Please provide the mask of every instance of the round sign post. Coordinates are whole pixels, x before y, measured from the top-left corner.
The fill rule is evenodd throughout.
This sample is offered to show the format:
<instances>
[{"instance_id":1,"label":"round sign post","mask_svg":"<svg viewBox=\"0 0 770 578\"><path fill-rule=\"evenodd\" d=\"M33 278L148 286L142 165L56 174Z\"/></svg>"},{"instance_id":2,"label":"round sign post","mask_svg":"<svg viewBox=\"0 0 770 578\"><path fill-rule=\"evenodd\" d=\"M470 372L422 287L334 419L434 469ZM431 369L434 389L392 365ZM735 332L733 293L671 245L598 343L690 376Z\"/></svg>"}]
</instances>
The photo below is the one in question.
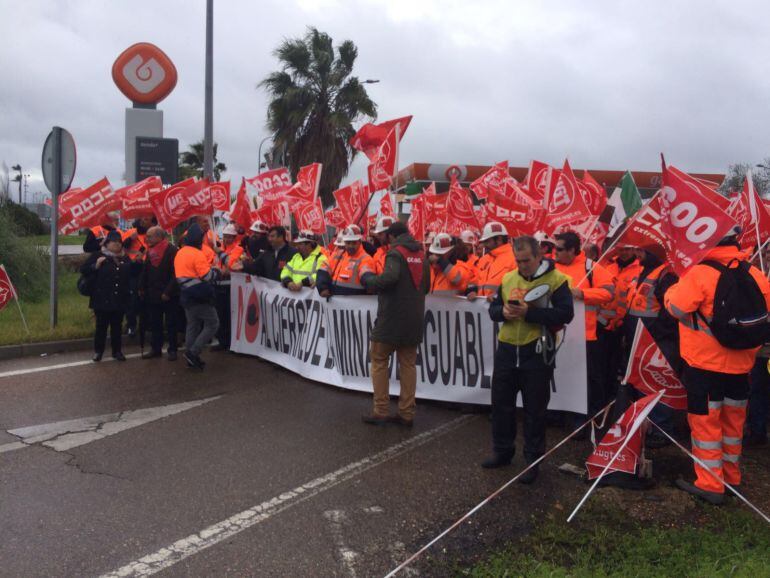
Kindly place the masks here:
<instances>
[{"instance_id":1,"label":"round sign post","mask_svg":"<svg viewBox=\"0 0 770 578\"><path fill-rule=\"evenodd\" d=\"M76 150L73 137L68 131L59 127L54 127L45 142L42 157L42 170L45 183L52 196L50 263L50 325L52 329L56 327L58 316L58 276L57 272L58 258L58 196L68 190L73 180L76 166Z\"/></svg>"}]
</instances>

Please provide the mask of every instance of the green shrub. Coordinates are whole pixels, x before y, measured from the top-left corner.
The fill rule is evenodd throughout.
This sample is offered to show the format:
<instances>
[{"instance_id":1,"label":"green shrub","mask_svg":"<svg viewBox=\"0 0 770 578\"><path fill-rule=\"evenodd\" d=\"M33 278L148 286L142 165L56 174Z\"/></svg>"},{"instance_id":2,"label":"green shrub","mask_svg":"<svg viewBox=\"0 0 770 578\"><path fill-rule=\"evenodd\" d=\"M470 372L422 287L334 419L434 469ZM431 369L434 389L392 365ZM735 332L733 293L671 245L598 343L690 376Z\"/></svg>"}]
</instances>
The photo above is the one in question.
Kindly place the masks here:
<instances>
[{"instance_id":1,"label":"green shrub","mask_svg":"<svg viewBox=\"0 0 770 578\"><path fill-rule=\"evenodd\" d=\"M19 226L10 216L8 212L0 210L0 264L4 265L22 301L39 301L48 294L49 282L49 256L44 250L26 242L19 234Z\"/></svg>"},{"instance_id":2,"label":"green shrub","mask_svg":"<svg viewBox=\"0 0 770 578\"><path fill-rule=\"evenodd\" d=\"M8 217L12 223L16 225L16 234L23 236L36 235L42 235L49 232L49 228L41 220L38 215L22 206L15 203L9 200L4 201L0 201L0 213Z\"/></svg>"}]
</instances>

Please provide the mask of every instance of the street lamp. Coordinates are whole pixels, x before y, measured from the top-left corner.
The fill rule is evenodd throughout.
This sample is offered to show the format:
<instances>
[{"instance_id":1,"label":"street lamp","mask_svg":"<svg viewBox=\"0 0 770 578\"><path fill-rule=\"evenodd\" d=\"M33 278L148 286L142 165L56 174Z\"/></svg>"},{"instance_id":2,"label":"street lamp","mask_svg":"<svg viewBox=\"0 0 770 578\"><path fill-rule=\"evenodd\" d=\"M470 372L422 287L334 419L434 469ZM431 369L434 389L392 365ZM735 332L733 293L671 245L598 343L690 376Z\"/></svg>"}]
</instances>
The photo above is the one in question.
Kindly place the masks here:
<instances>
[{"instance_id":1,"label":"street lamp","mask_svg":"<svg viewBox=\"0 0 770 578\"><path fill-rule=\"evenodd\" d=\"M375 84L380 82L380 80L378 79L368 79L363 81L362 80L362 84Z\"/></svg>"},{"instance_id":2,"label":"street lamp","mask_svg":"<svg viewBox=\"0 0 770 578\"><path fill-rule=\"evenodd\" d=\"M258 149L258 174L261 174L261 170L263 165L263 158L261 153L262 145L267 141L272 139L272 136L266 136L260 143Z\"/></svg>"}]
</instances>

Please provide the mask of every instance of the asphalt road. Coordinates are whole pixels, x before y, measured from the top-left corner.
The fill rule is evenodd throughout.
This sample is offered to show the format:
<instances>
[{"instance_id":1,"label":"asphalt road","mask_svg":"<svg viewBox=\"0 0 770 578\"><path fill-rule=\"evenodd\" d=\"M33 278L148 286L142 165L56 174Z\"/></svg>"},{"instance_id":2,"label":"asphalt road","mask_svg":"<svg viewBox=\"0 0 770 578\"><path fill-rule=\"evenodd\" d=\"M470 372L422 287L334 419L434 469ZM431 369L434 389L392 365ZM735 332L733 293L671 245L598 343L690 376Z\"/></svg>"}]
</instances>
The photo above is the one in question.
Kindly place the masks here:
<instances>
[{"instance_id":1,"label":"asphalt road","mask_svg":"<svg viewBox=\"0 0 770 578\"><path fill-rule=\"evenodd\" d=\"M156 572L168 576L382 576L523 468L519 455L511 468L490 472L477 466L489 449L490 426L486 415L466 414L444 404L420 403L414 429L367 426L359 418L370 408L370 396L316 384L258 359L225 353L205 354L210 366L201 374L165 360L89 363L87 353L0 362L0 576L66 576L141 575ZM531 488L515 484L401 575L446 575L454 560L468 562L510 537L524 533L545 514L575 504L586 487L555 468L566 460L578 465L588 452L588 443L567 443L544 467L539 481ZM564 433L552 429L550 443ZM57 424L97 416L94 420Z\"/></svg>"}]
</instances>

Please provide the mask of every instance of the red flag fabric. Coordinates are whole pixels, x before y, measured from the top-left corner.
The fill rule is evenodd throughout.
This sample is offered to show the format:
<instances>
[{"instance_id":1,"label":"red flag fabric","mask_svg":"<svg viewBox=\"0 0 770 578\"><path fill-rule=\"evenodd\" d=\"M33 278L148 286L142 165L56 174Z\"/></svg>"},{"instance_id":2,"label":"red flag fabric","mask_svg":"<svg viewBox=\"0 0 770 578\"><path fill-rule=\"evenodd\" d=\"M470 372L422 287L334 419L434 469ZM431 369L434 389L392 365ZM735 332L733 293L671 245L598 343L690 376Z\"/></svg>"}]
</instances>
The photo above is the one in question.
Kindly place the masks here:
<instances>
[{"instance_id":1,"label":"red flag fabric","mask_svg":"<svg viewBox=\"0 0 770 578\"><path fill-rule=\"evenodd\" d=\"M579 188L578 183L570 167L569 162L565 160L564 166L553 192L545 198L544 203L548 213L545 224L545 231L552 235L562 230L566 230L572 225L586 221L592 214L585 202Z\"/></svg>"},{"instance_id":2,"label":"red flag fabric","mask_svg":"<svg viewBox=\"0 0 770 578\"><path fill-rule=\"evenodd\" d=\"M560 171L543 162L532 160L527 174L526 187L531 197L540 200L546 198L550 198L557 184L560 175Z\"/></svg>"},{"instance_id":3,"label":"red flag fabric","mask_svg":"<svg viewBox=\"0 0 770 578\"><path fill-rule=\"evenodd\" d=\"M336 229L340 229L345 227L347 223L340 208L338 207L333 207L325 212L325 220L328 225Z\"/></svg>"},{"instance_id":4,"label":"red flag fabric","mask_svg":"<svg viewBox=\"0 0 770 578\"><path fill-rule=\"evenodd\" d=\"M388 137L391 131L398 128L398 142L402 139L411 121L412 117L411 115L375 124L368 123L362 126L356 134L351 138L350 142L351 146L357 150L364 152L371 162L377 156L378 150Z\"/></svg>"},{"instance_id":5,"label":"red flag fabric","mask_svg":"<svg viewBox=\"0 0 770 578\"><path fill-rule=\"evenodd\" d=\"M741 192L733 198L727 212L741 226L742 230L739 239L742 248L747 249L763 244L770 238L770 213L756 193L747 177ZM756 241L759 233L759 243Z\"/></svg>"},{"instance_id":6,"label":"red flag fabric","mask_svg":"<svg viewBox=\"0 0 770 578\"><path fill-rule=\"evenodd\" d=\"M458 238L464 230L471 230L480 234L480 229L473 206L470 192L462 187L456 179L452 178L446 201L445 223L442 231Z\"/></svg>"},{"instance_id":7,"label":"red flag fabric","mask_svg":"<svg viewBox=\"0 0 770 578\"><path fill-rule=\"evenodd\" d=\"M543 228L546 217L546 211L537 201L528 195L516 184L512 180L505 183L502 194L497 194L492 190L487 202L487 220L496 220L504 224L510 236L533 235Z\"/></svg>"},{"instance_id":8,"label":"red flag fabric","mask_svg":"<svg viewBox=\"0 0 770 578\"><path fill-rule=\"evenodd\" d=\"M230 197L231 185L229 180L227 181L223 181L211 183L208 187L208 190L211 197L212 209L226 212L229 211L231 198Z\"/></svg>"},{"instance_id":9,"label":"red flag fabric","mask_svg":"<svg viewBox=\"0 0 770 578\"><path fill-rule=\"evenodd\" d=\"M333 195L337 201L337 205L341 212L346 224L351 224L356 222L360 217L369 199L364 187L361 182L358 180L353 183L334 192Z\"/></svg>"},{"instance_id":10,"label":"red flag fabric","mask_svg":"<svg viewBox=\"0 0 770 578\"><path fill-rule=\"evenodd\" d=\"M643 323L638 322L631 350L629 361L623 383L629 383L640 392L645 395L654 395L663 389L664 393L660 402L676 410L685 410L687 406L687 394L683 385L673 370L669 362L663 354L652 336Z\"/></svg>"},{"instance_id":11,"label":"red flag fabric","mask_svg":"<svg viewBox=\"0 0 770 578\"><path fill-rule=\"evenodd\" d=\"M89 187L77 193L77 202L72 204L68 209L77 228L83 228L95 226L100 224L103 216L108 212L120 210L122 204L121 200L115 193L106 176Z\"/></svg>"},{"instance_id":12,"label":"red flag fabric","mask_svg":"<svg viewBox=\"0 0 770 578\"><path fill-rule=\"evenodd\" d=\"M371 162L368 167L368 178L370 191L377 191L389 187L396 172L398 140L395 127L388 135L373 157Z\"/></svg>"},{"instance_id":13,"label":"red flag fabric","mask_svg":"<svg viewBox=\"0 0 770 578\"><path fill-rule=\"evenodd\" d=\"M713 188L708 185L709 181L698 179L688 174L673 166L663 166L663 172L664 180L667 172L671 178L676 178L680 184L685 185L697 192L724 211L728 210L730 204L729 200L720 194Z\"/></svg>"},{"instance_id":14,"label":"red flag fabric","mask_svg":"<svg viewBox=\"0 0 770 578\"><path fill-rule=\"evenodd\" d=\"M470 184L470 188L478 200L483 200L487 198L491 192L499 194L503 194L503 183L508 179L512 179L508 172L508 161L502 161L496 164L480 177Z\"/></svg>"},{"instance_id":15,"label":"red flag fabric","mask_svg":"<svg viewBox=\"0 0 770 578\"><path fill-rule=\"evenodd\" d=\"M4 266L5 265L0 265L0 310L2 310L11 300L16 298L16 291Z\"/></svg>"},{"instance_id":16,"label":"red flag fabric","mask_svg":"<svg viewBox=\"0 0 770 578\"><path fill-rule=\"evenodd\" d=\"M242 178L242 182L236 195L235 201L230 209L229 214L230 220L234 222L245 229L247 229L252 225L251 206L249 202L246 184L246 180Z\"/></svg>"},{"instance_id":17,"label":"red flag fabric","mask_svg":"<svg viewBox=\"0 0 770 578\"><path fill-rule=\"evenodd\" d=\"M424 212L424 223L426 231L436 233L442 232L446 220L447 200L448 194L445 193L441 194L423 194Z\"/></svg>"},{"instance_id":18,"label":"red flag fabric","mask_svg":"<svg viewBox=\"0 0 770 578\"><path fill-rule=\"evenodd\" d=\"M600 216L609 201L605 190L590 174L587 170L584 173L582 181L578 181L578 186L583 196L584 201L592 215Z\"/></svg>"},{"instance_id":19,"label":"red flag fabric","mask_svg":"<svg viewBox=\"0 0 770 578\"><path fill-rule=\"evenodd\" d=\"M395 211L392 202L390 194L387 190L383 195L380 200L380 216L386 216L395 217Z\"/></svg>"},{"instance_id":20,"label":"red flag fabric","mask_svg":"<svg viewBox=\"0 0 770 578\"><path fill-rule=\"evenodd\" d=\"M123 187L115 191L116 195L120 197L122 203L121 216L127 219L151 216L153 214L152 207L149 200L150 195L155 194L161 190L163 186L161 179L157 176L151 176L137 183Z\"/></svg>"},{"instance_id":21,"label":"red flag fabric","mask_svg":"<svg viewBox=\"0 0 770 578\"><path fill-rule=\"evenodd\" d=\"M255 220L259 220L270 226L284 225L289 222L290 212L287 203L283 202L273 202L264 204L258 209L251 213L252 222Z\"/></svg>"},{"instance_id":22,"label":"red flag fabric","mask_svg":"<svg viewBox=\"0 0 770 578\"><path fill-rule=\"evenodd\" d=\"M195 181L192 185L188 187L186 193L188 197L188 202L194 215L212 215L214 210L211 195L208 190L209 184L208 178Z\"/></svg>"},{"instance_id":23,"label":"red flag fabric","mask_svg":"<svg viewBox=\"0 0 770 578\"><path fill-rule=\"evenodd\" d=\"M174 226L196 214L194 206L190 204L188 189L195 186L196 178L189 178L160 191L150 196L149 200L159 225L166 230L171 230Z\"/></svg>"},{"instance_id":24,"label":"red flag fabric","mask_svg":"<svg viewBox=\"0 0 770 578\"><path fill-rule=\"evenodd\" d=\"M298 172L297 181L286 193L290 203L298 202L302 204L314 204L318 196L318 189L321 177L322 167L322 163L314 163L301 167Z\"/></svg>"},{"instance_id":25,"label":"red flag fabric","mask_svg":"<svg viewBox=\"0 0 770 578\"><path fill-rule=\"evenodd\" d=\"M411 210L407 225L409 232L417 241L422 242L425 236L425 204L424 199L425 195L424 193L412 198L411 203Z\"/></svg>"},{"instance_id":26,"label":"red flag fabric","mask_svg":"<svg viewBox=\"0 0 770 578\"><path fill-rule=\"evenodd\" d=\"M324 234L326 231L326 227L323 208L320 199L316 198L313 202L301 202L294 204L291 208L299 230L308 230L318 234Z\"/></svg>"},{"instance_id":27,"label":"red flag fabric","mask_svg":"<svg viewBox=\"0 0 770 578\"><path fill-rule=\"evenodd\" d=\"M70 209L81 200L80 195L83 189L79 188L72 188L58 197L58 227L60 233L67 234L77 232L78 228L78 223L74 220Z\"/></svg>"},{"instance_id":28,"label":"red flag fabric","mask_svg":"<svg viewBox=\"0 0 770 578\"><path fill-rule=\"evenodd\" d=\"M279 168L261 173L254 177L246 179L247 191L253 191L254 195L264 202L274 202L284 200L286 192L292 187L292 183L290 174L288 168Z\"/></svg>"},{"instance_id":29,"label":"red flag fabric","mask_svg":"<svg viewBox=\"0 0 770 578\"><path fill-rule=\"evenodd\" d=\"M642 448L643 423L649 413L656 404L657 395L653 394L640 399L630 406L612 427L606 433L586 462L589 480L598 477L607 465L619 451L626 439L630 437L628 442L607 472L622 472L634 474Z\"/></svg>"}]
</instances>

